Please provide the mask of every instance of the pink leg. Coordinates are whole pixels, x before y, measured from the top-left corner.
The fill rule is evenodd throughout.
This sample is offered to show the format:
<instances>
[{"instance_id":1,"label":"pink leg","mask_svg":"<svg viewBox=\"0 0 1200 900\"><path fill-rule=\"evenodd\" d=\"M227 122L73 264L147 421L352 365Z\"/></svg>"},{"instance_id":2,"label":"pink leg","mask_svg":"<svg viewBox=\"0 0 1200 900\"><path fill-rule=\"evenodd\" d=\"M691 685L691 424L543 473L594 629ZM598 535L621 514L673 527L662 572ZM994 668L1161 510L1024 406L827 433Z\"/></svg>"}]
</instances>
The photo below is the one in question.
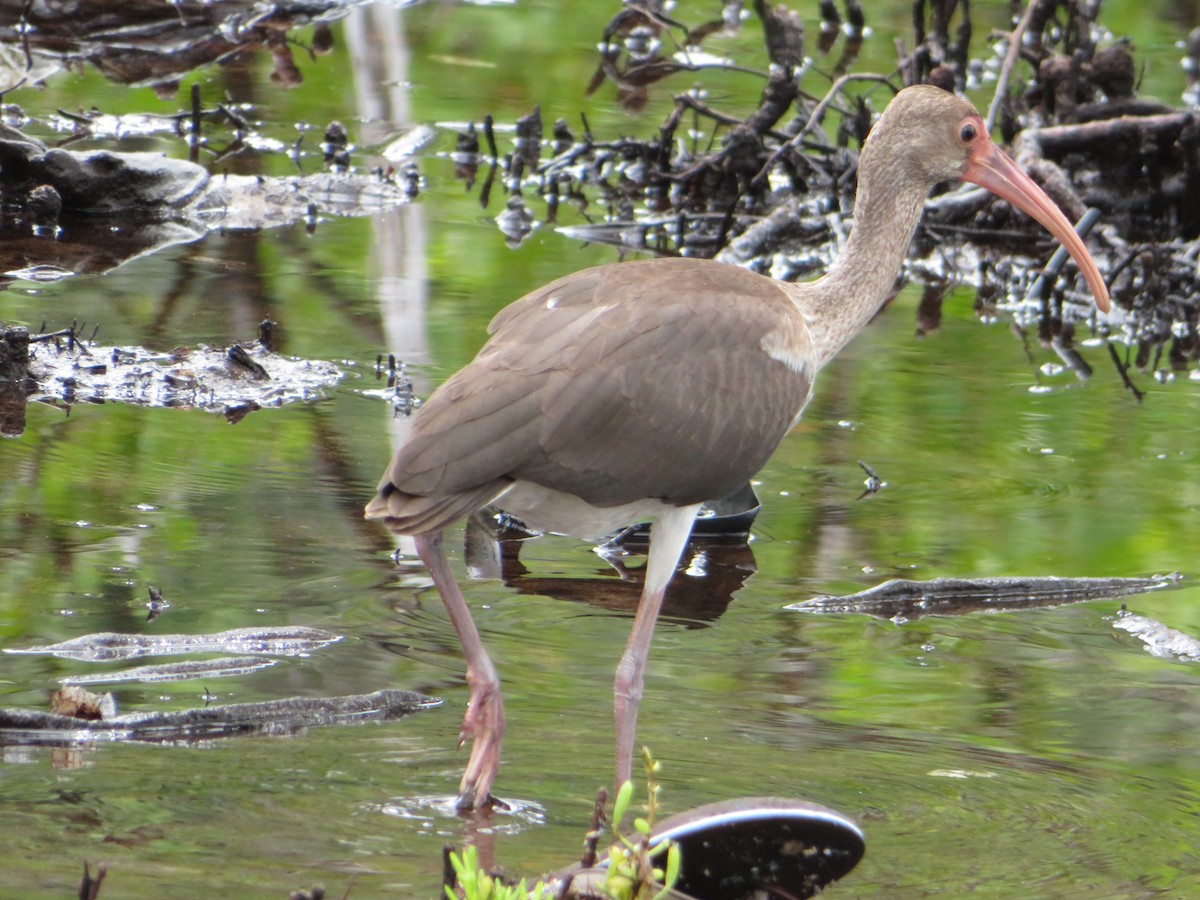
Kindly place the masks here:
<instances>
[{"instance_id":1,"label":"pink leg","mask_svg":"<svg viewBox=\"0 0 1200 900\"><path fill-rule=\"evenodd\" d=\"M617 668L614 686L614 703L616 742L616 788L630 779L638 708L643 693L645 670L654 629L667 587L676 570L683 549L689 537L698 506L694 505L669 511L661 516L652 527L649 557L643 591L626 649Z\"/></svg>"},{"instance_id":2,"label":"pink leg","mask_svg":"<svg viewBox=\"0 0 1200 900\"><path fill-rule=\"evenodd\" d=\"M460 735L460 748L469 738L474 743L460 786L457 804L460 809L481 808L492 804L491 787L498 769L501 743L505 728L505 719L499 679L494 666L481 640L443 549L443 534L439 531L413 537L417 551L429 571L452 621L466 657L469 700Z\"/></svg>"}]
</instances>

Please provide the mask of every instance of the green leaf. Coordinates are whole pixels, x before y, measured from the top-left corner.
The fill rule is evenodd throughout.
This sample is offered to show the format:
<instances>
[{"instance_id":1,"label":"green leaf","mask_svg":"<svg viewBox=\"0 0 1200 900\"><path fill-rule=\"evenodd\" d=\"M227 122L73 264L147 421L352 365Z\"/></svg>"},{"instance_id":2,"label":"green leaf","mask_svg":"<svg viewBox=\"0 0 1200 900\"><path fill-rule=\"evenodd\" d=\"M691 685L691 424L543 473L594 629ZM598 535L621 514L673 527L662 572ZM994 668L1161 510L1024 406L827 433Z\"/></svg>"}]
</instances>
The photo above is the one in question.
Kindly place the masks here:
<instances>
[{"instance_id":1,"label":"green leaf","mask_svg":"<svg viewBox=\"0 0 1200 900\"><path fill-rule=\"evenodd\" d=\"M678 881L681 869L681 852L678 844L674 842L669 842L670 844L667 854L666 868L664 882L667 890L671 889Z\"/></svg>"},{"instance_id":2,"label":"green leaf","mask_svg":"<svg viewBox=\"0 0 1200 900\"><path fill-rule=\"evenodd\" d=\"M612 821L614 830L618 828L627 811L632 798L633 790L633 785L631 781L627 780L620 787L616 798L614 802L613 815Z\"/></svg>"}]
</instances>

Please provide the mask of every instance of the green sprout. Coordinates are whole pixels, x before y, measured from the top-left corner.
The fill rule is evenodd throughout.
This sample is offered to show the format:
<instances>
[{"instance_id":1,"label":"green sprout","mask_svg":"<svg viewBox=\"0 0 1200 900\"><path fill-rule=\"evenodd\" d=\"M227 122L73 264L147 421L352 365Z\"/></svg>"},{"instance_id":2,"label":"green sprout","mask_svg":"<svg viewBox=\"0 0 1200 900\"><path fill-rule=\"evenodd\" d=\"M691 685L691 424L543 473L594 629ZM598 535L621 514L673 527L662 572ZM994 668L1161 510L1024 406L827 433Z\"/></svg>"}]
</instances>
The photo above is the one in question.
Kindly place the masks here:
<instances>
[{"instance_id":1,"label":"green sprout","mask_svg":"<svg viewBox=\"0 0 1200 900\"><path fill-rule=\"evenodd\" d=\"M458 885L463 893L457 894L449 885L444 888L448 900L552 900L551 890L541 881L529 889L524 879L515 885L508 884L479 868L476 847L467 845L461 853L450 852L450 860L457 876Z\"/></svg>"},{"instance_id":2,"label":"green sprout","mask_svg":"<svg viewBox=\"0 0 1200 900\"><path fill-rule=\"evenodd\" d=\"M660 787L656 778L660 765L652 756L648 748L643 747L642 752L647 779L646 816L633 819L633 834L626 833L621 826L632 800L633 786L630 780L621 785L614 803L613 817L615 841L609 850L609 862L604 887L611 900L661 900L669 896L679 878L681 859L678 845L670 840L651 845L651 835ZM665 853L665 867L657 865Z\"/></svg>"},{"instance_id":3,"label":"green sprout","mask_svg":"<svg viewBox=\"0 0 1200 900\"><path fill-rule=\"evenodd\" d=\"M608 851L608 862L602 889L607 900L668 900L679 878L681 862L679 845L672 841L651 842L652 829L658 809L659 786L656 776L661 766L643 746L642 753L646 772L647 796L645 815L633 818L632 831L621 825L630 809L634 791L632 782L626 781L620 788L614 802L612 817L614 842ZM444 889L447 900L552 900L556 896L542 880L529 889L524 879L514 886L479 868L476 847L466 846L461 853L451 851L449 858L456 875L457 891L448 884Z\"/></svg>"}]
</instances>

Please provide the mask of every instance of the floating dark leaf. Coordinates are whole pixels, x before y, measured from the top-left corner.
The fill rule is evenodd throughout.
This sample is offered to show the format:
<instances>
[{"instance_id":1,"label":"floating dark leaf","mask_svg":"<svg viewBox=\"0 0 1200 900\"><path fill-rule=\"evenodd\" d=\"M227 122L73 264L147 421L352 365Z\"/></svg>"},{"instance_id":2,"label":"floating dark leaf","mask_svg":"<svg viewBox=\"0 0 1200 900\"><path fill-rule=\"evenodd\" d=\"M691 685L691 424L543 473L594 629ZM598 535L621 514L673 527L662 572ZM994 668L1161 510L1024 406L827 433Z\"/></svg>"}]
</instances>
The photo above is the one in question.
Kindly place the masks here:
<instances>
[{"instance_id":1,"label":"floating dark leaf","mask_svg":"<svg viewBox=\"0 0 1200 900\"><path fill-rule=\"evenodd\" d=\"M767 797L743 798L706 805L666 819L653 828L652 844L670 839L680 845L681 873L669 898L701 900L742 900L749 897L809 898L850 872L865 854L865 836L854 822L835 810L804 801ZM606 872L603 865L582 871L578 866L559 874L562 880L570 879L566 897L595 897Z\"/></svg>"}]
</instances>

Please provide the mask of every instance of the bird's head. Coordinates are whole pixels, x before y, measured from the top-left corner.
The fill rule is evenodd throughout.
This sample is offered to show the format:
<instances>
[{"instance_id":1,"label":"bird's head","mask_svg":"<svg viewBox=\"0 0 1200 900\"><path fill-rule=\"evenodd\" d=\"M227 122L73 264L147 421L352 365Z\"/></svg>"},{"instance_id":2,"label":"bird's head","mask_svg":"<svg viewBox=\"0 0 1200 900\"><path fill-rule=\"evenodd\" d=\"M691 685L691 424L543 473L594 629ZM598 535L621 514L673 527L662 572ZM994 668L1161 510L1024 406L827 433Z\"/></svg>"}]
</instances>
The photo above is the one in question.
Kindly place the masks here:
<instances>
[{"instance_id":1,"label":"bird's head","mask_svg":"<svg viewBox=\"0 0 1200 900\"><path fill-rule=\"evenodd\" d=\"M979 113L968 101L932 85L918 85L901 90L893 99L871 131L863 151L863 165L870 165L871 156L886 156L888 167L896 176L921 183L929 188L938 183L964 178L972 155L982 140L991 143Z\"/></svg>"},{"instance_id":2,"label":"bird's head","mask_svg":"<svg viewBox=\"0 0 1200 900\"><path fill-rule=\"evenodd\" d=\"M916 85L898 92L868 136L859 164L860 178L867 169L879 169L881 179L916 183L927 191L940 182L962 179L984 187L1035 219L1065 246L1084 275L1102 312L1111 306L1106 287L1093 258L1057 205L991 140L982 117L969 102L932 85Z\"/></svg>"}]
</instances>

